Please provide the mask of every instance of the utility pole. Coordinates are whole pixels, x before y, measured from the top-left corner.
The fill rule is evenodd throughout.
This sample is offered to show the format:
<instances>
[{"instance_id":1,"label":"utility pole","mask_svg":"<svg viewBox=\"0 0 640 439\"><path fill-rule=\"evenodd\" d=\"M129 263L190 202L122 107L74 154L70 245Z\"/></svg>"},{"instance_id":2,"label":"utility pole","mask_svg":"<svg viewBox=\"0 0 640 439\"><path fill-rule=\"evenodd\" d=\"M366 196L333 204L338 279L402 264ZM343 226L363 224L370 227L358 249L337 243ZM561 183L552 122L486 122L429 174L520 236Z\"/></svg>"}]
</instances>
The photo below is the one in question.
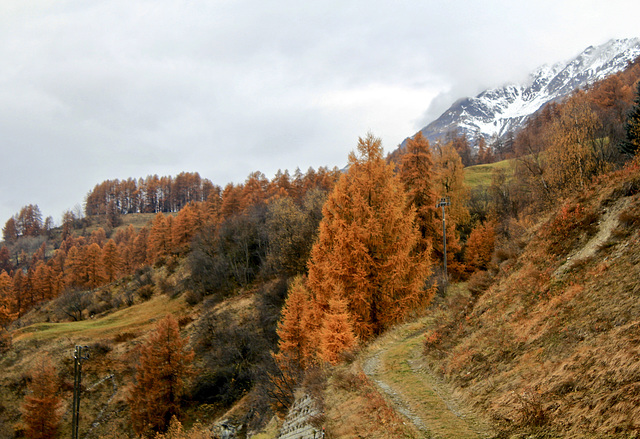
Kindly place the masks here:
<instances>
[{"instance_id":1,"label":"utility pole","mask_svg":"<svg viewBox=\"0 0 640 439\"><path fill-rule=\"evenodd\" d=\"M443 277L444 285L446 285L448 281L447 270L447 258L446 235L446 226L445 211L445 207L450 205L450 197L442 197L438 203L436 204L436 208L441 207L442 209L443 238L443 242L444 270Z\"/></svg>"},{"instance_id":2,"label":"utility pole","mask_svg":"<svg viewBox=\"0 0 640 439\"><path fill-rule=\"evenodd\" d=\"M81 386L81 374L82 362L89 359L88 346L76 346L74 354L74 391L73 396L72 419L72 439L78 439L79 437L78 433L79 425L80 400Z\"/></svg>"}]
</instances>

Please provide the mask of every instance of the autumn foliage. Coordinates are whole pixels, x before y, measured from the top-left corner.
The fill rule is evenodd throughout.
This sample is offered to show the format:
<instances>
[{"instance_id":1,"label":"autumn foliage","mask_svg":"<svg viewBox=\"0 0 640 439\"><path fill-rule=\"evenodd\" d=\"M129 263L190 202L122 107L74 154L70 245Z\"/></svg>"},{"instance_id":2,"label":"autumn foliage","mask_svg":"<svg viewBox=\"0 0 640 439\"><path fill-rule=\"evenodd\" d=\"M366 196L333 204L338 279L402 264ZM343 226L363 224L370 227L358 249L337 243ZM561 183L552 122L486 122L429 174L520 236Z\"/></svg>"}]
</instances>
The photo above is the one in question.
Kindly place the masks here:
<instances>
[{"instance_id":1,"label":"autumn foliage","mask_svg":"<svg viewBox=\"0 0 640 439\"><path fill-rule=\"evenodd\" d=\"M187 340L181 337L179 332L178 323L170 314L159 322L140 351L135 383L130 387L128 400L133 428L139 434L143 434L153 431L162 431L167 428L172 417L179 416L181 399L185 392L186 382L192 372L193 351L186 348Z\"/></svg>"},{"instance_id":2,"label":"autumn foliage","mask_svg":"<svg viewBox=\"0 0 640 439\"><path fill-rule=\"evenodd\" d=\"M59 384L56 370L48 360L42 359L30 374L30 382L28 386L28 392L24 400L22 407L22 420L25 436L31 439L52 439L57 437L60 424L61 412L61 397L59 391Z\"/></svg>"},{"instance_id":3,"label":"autumn foliage","mask_svg":"<svg viewBox=\"0 0 640 439\"><path fill-rule=\"evenodd\" d=\"M401 320L412 309L427 302L431 295L424 286L431 264L428 255L415 251L421 235L415 223L415 211L408 205L404 188L392 165L386 163L382 155L381 141L371 135L359 140L357 151L349 154L349 170L340 179L325 203L318 239L312 250L309 271L308 284L316 301L326 312L332 299L339 298L347 301L347 308L353 320L353 329L358 336L365 340L379 334L390 325Z\"/></svg>"}]
</instances>

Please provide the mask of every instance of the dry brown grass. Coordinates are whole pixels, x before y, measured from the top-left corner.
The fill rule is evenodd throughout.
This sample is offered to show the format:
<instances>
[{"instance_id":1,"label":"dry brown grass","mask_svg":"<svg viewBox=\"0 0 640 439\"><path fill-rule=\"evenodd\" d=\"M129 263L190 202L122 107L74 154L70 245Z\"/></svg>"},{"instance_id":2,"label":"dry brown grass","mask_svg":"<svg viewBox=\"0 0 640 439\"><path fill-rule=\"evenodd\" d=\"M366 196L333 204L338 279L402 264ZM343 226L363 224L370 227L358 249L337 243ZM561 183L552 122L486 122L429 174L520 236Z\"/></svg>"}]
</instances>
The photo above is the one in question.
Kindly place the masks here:
<instances>
[{"instance_id":1,"label":"dry brown grass","mask_svg":"<svg viewBox=\"0 0 640 439\"><path fill-rule=\"evenodd\" d=\"M392 438L419 438L423 435L413 426L405 423L365 375L355 366L343 366L337 369L330 380L325 394L326 420L326 428L328 437L349 439L354 438L381 439Z\"/></svg>"},{"instance_id":2,"label":"dry brown grass","mask_svg":"<svg viewBox=\"0 0 640 439\"><path fill-rule=\"evenodd\" d=\"M483 293L484 286L479 282L476 301L469 312L462 313L454 305L439 318L440 325L430 332L426 341L427 357L435 370L439 370L478 407L490 414L506 435L525 433L545 437L638 437L640 429L640 231L637 227L640 209L640 167L635 166L604 177L591 191L569 201L540 226L516 261L510 258L501 263L497 281ZM567 264L567 257L576 254L596 235L607 212L614 212L613 231L589 256Z\"/></svg>"}]
</instances>

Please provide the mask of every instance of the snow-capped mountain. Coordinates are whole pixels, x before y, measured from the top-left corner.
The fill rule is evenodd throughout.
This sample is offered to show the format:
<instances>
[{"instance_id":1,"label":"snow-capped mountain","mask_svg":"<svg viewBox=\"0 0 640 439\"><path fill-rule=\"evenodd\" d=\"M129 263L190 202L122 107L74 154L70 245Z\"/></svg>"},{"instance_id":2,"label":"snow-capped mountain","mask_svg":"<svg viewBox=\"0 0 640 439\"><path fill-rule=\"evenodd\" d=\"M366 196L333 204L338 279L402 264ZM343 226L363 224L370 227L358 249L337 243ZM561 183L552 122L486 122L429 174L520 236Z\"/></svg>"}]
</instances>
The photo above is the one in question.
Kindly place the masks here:
<instances>
[{"instance_id":1,"label":"snow-capped mountain","mask_svg":"<svg viewBox=\"0 0 640 439\"><path fill-rule=\"evenodd\" d=\"M437 119L421 130L424 136L431 141L443 138L447 133L453 131L466 134L468 138L475 139L477 131L487 138L502 137L510 131L514 132L523 125L527 118L538 110L546 103L563 98L578 88L584 87L623 69L640 55L640 38L612 40L598 47L589 47L572 60L550 66L542 66L532 73L526 83L520 85L510 84L503 87L487 90L472 98L464 98L457 101Z\"/></svg>"}]
</instances>

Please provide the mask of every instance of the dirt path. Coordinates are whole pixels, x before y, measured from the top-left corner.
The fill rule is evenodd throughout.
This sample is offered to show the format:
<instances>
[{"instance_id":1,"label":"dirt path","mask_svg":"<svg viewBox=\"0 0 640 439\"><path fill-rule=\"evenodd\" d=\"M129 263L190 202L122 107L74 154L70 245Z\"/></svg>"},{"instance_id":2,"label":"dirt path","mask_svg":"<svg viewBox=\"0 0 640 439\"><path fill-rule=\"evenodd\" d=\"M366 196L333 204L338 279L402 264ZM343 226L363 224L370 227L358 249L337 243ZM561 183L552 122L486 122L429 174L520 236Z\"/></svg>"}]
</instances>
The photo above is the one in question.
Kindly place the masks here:
<instances>
[{"instance_id":1,"label":"dirt path","mask_svg":"<svg viewBox=\"0 0 640 439\"><path fill-rule=\"evenodd\" d=\"M372 345L363 364L363 371L387 396L398 412L409 420L428 438L481 438L490 436L489 429L476 418L471 411L460 405L447 385L436 378L429 369L421 354L424 336L429 320L425 318L416 322L404 325L388 333Z\"/></svg>"}]
</instances>

